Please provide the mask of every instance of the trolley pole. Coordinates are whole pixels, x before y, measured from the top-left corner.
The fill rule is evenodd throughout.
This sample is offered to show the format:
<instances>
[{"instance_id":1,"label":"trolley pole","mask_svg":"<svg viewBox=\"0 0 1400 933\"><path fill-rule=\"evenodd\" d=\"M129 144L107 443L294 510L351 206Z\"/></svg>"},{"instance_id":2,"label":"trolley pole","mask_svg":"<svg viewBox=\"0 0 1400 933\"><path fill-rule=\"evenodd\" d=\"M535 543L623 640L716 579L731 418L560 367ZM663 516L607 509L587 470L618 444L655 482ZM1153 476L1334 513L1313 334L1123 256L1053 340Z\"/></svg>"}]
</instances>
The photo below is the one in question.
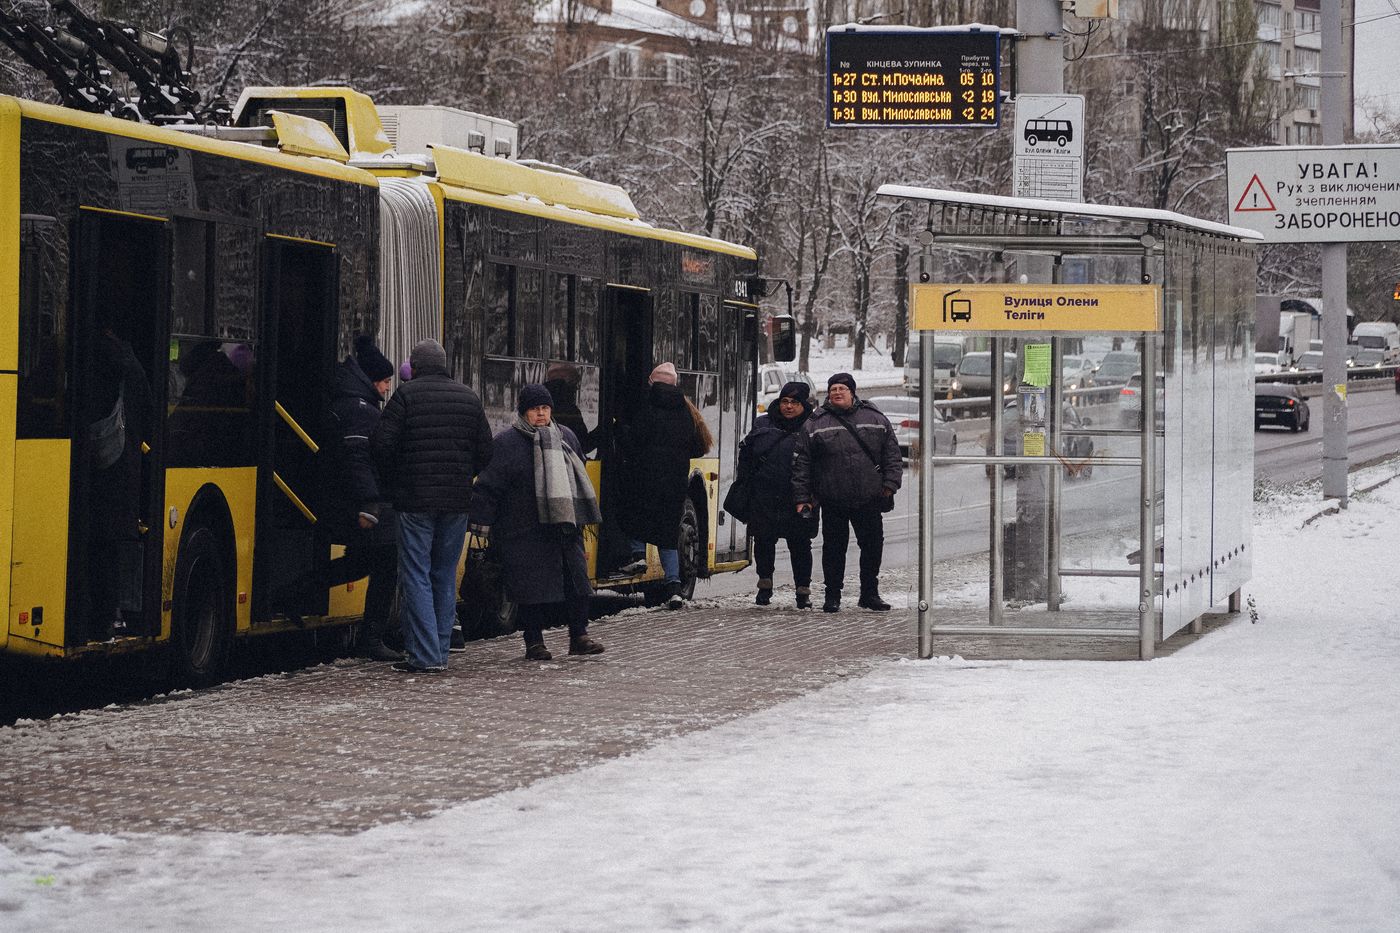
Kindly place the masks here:
<instances>
[{"instance_id":1,"label":"trolley pole","mask_svg":"<svg viewBox=\"0 0 1400 933\"><path fill-rule=\"evenodd\" d=\"M1347 313L1348 308L1347 243L1322 244L1323 339L1324 423L1322 484L1324 498L1336 498L1342 508L1348 507L1348 416L1346 396L1347 380L1345 353L1348 338ZM1344 142L1344 110L1347 104L1343 81L1347 80L1342 48L1342 4L1338 2L1322 3L1321 96L1322 137L1324 146L1341 146Z\"/></svg>"}]
</instances>

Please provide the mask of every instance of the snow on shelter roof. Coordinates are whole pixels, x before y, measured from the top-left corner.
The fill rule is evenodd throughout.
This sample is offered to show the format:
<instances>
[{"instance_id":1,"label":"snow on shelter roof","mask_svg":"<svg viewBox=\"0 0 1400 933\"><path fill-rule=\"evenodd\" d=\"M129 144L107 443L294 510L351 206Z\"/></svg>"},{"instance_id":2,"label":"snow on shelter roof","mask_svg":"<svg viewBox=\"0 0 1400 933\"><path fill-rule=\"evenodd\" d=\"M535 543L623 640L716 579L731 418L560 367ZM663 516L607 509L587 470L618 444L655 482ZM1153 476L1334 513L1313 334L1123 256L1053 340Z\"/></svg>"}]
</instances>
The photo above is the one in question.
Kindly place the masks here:
<instances>
[{"instance_id":1,"label":"snow on shelter roof","mask_svg":"<svg viewBox=\"0 0 1400 933\"><path fill-rule=\"evenodd\" d=\"M884 25L855 23L833 24L827 28L827 32L870 32L883 33L900 32L923 33L942 33L997 32L1004 36L1012 36L1021 34L1014 27L1002 27L978 23L942 26L920 27L896 24Z\"/></svg>"},{"instance_id":2,"label":"snow on shelter roof","mask_svg":"<svg viewBox=\"0 0 1400 933\"><path fill-rule=\"evenodd\" d=\"M1010 213L1060 214L1116 220L1164 224L1211 235L1246 241L1260 241L1264 237L1256 231L1203 220L1165 210L1093 204L1044 199L1010 197L903 185L887 184L877 189L878 196L930 201L988 209Z\"/></svg>"}]
</instances>

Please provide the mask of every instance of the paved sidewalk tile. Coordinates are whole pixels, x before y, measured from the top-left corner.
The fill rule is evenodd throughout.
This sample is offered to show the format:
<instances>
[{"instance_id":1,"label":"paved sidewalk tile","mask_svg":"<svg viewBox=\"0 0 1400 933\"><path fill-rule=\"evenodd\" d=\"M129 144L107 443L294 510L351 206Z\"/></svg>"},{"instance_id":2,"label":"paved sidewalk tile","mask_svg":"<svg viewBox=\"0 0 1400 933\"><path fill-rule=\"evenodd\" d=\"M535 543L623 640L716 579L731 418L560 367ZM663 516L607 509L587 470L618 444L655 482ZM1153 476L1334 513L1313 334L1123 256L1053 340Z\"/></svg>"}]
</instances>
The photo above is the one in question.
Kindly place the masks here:
<instances>
[{"instance_id":1,"label":"paved sidewalk tile","mask_svg":"<svg viewBox=\"0 0 1400 933\"><path fill-rule=\"evenodd\" d=\"M567 635L558 629L546 633L557 660L541 664L525 662L519 636L472 644L446 674L409 676L382 664L350 661L117 707L0 728L0 834L62 824L93 832L191 832L221 830L267 833L356 832L376 824L424 816L459 802L491 795L648 747L665 738L723 723L864 672L880 660L913 655L915 626L909 613L872 614L852 608L834 616L785 608L737 608L732 600L673 611L636 609L593 624L591 633L608 646L605 655L567 658Z\"/></svg>"}]
</instances>

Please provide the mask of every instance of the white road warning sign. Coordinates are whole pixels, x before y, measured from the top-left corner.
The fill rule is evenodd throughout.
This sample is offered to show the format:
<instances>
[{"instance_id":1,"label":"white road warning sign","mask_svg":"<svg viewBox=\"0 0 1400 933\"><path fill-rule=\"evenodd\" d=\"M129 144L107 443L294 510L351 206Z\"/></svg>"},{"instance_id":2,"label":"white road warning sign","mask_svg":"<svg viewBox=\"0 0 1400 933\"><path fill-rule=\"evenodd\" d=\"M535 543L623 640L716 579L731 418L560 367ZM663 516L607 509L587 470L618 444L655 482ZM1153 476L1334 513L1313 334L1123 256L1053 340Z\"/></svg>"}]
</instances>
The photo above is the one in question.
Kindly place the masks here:
<instances>
[{"instance_id":1,"label":"white road warning sign","mask_svg":"<svg viewBox=\"0 0 1400 933\"><path fill-rule=\"evenodd\" d=\"M1228 150L1227 155L1228 223L1260 232L1268 242L1339 242L1400 240L1400 146L1346 146L1338 147L1272 147Z\"/></svg>"}]
</instances>

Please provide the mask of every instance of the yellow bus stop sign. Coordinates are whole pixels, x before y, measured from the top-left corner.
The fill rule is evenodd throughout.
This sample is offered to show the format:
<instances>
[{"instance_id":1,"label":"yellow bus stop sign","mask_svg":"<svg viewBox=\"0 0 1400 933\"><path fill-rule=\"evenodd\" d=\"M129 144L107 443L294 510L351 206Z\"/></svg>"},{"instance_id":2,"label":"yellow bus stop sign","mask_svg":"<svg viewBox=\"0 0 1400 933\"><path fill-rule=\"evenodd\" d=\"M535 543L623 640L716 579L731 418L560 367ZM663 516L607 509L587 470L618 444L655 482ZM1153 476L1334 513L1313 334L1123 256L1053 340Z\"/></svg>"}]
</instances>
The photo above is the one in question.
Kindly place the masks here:
<instances>
[{"instance_id":1,"label":"yellow bus stop sign","mask_svg":"<svg viewBox=\"0 0 1400 933\"><path fill-rule=\"evenodd\" d=\"M1001 285L912 284L911 289L911 329L944 331L1079 332L1153 332L1161 329L1161 287L1153 285Z\"/></svg>"}]
</instances>

